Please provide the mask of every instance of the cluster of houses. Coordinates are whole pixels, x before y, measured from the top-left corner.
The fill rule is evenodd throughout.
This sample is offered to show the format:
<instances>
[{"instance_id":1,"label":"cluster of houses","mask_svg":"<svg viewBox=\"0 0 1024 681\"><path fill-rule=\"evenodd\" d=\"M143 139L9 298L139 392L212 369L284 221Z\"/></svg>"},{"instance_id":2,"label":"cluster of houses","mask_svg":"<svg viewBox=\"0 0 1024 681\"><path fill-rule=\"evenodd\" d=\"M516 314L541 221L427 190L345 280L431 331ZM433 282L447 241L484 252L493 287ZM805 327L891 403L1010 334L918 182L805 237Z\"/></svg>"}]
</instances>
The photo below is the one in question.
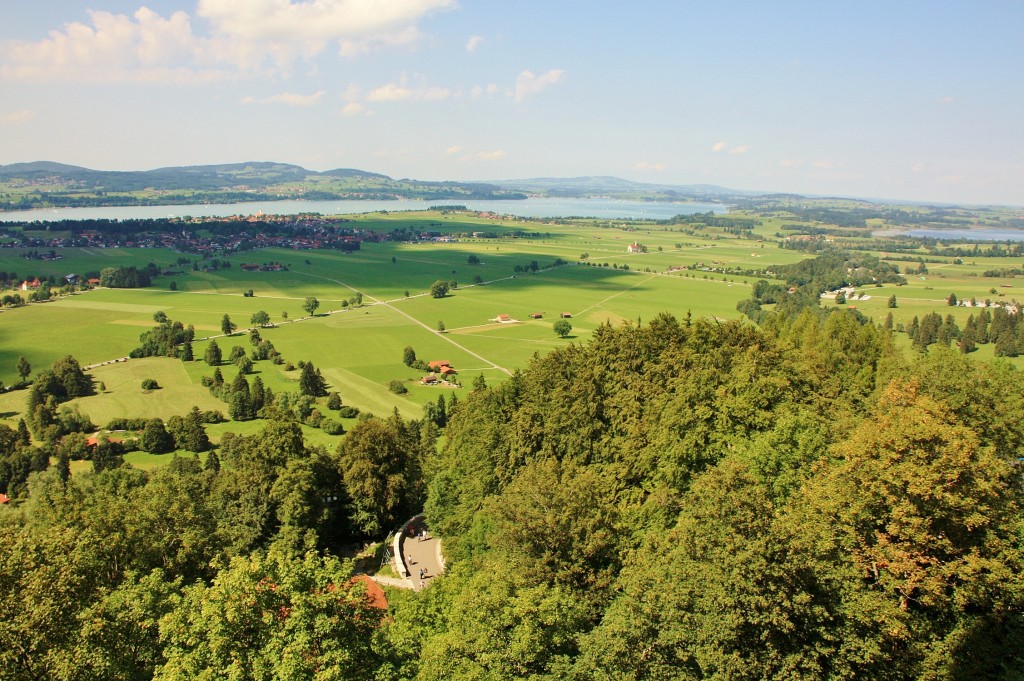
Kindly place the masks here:
<instances>
[{"instance_id":1,"label":"cluster of houses","mask_svg":"<svg viewBox=\"0 0 1024 681\"><path fill-rule=\"evenodd\" d=\"M211 218L175 218L154 220L152 229L130 232L113 230L85 229L66 235L47 238L25 237L23 233L13 232L7 234L12 240L0 244L3 248L59 248L63 247L94 248L128 247L139 248L165 248L198 254L242 251L257 248L274 247L302 250L333 248L357 251L360 241L386 241L388 235L337 224L346 220L299 216L272 216L258 215ZM215 223L218 227L213 234L200 235L193 229L180 227L184 225L201 225ZM32 255L37 259L56 260L62 257L58 252L51 251Z\"/></svg>"},{"instance_id":2,"label":"cluster of houses","mask_svg":"<svg viewBox=\"0 0 1024 681\"><path fill-rule=\"evenodd\" d=\"M452 367L450 361L446 360L435 360L428 363L429 374L421 378L421 385L440 385L451 386L451 379L454 379L458 372Z\"/></svg>"},{"instance_id":3,"label":"cluster of houses","mask_svg":"<svg viewBox=\"0 0 1024 681\"><path fill-rule=\"evenodd\" d=\"M85 284L92 286L98 286L101 281L97 278L92 278L86 279L76 274L67 274L62 279L63 283L70 286ZM22 291L34 291L39 289L43 283L37 276L31 280L24 280L15 287Z\"/></svg>"},{"instance_id":4,"label":"cluster of houses","mask_svg":"<svg viewBox=\"0 0 1024 681\"><path fill-rule=\"evenodd\" d=\"M519 321L504 313L500 313L495 318L488 320L490 321L500 323L516 323ZM543 312L533 312L528 315L530 319L538 320L543 318ZM558 317L565 319L572 318L572 314L569 312L561 312Z\"/></svg>"}]
</instances>

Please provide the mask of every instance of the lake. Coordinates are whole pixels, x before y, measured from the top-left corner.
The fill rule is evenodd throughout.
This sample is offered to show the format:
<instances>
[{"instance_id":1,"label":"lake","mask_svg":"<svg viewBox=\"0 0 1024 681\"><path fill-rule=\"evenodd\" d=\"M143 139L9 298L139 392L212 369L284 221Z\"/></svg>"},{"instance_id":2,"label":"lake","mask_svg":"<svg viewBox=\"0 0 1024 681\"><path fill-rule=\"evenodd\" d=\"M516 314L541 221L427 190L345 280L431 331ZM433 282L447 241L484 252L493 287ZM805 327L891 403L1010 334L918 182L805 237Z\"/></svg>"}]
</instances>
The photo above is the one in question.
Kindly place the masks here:
<instances>
[{"instance_id":1,"label":"lake","mask_svg":"<svg viewBox=\"0 0 1024 681\"><path fill-rule=\"evenodd\" d=\"M1024 230L975 228L966 229L962 228L944 229L919 228L902 231L898 230L885 230L873 232L874 236L887 237L904 236L926 238L932 238L944 240L973 242L978 241L1024 241Z\"/></svg>"},{"instance_id":2,"label":"lake","mask_svg":"<svg viewBox=\"0 0 1024 681\"><path fill-rule=\"evenodd\" d=\"M587 199L539 198L518 201L514 200L471 201L449 200L420 201L414 200L370 200L314 201L300 200L262 201L228 204L212 204L39 209L26 211L0 212L0 222L45 221L90 219L150 219L187 216L200 217L217 217L260 214L291 215L305 213L319 213L325 215L345 215L385 211L409 211L426 210L432 206L453 204L464 205L471 210L533 218L589 217L611 219L667 219L678 215L710 212L725 213L729 207L721 204L649 202L601 198Z\"/></svg>"}]
</instances>

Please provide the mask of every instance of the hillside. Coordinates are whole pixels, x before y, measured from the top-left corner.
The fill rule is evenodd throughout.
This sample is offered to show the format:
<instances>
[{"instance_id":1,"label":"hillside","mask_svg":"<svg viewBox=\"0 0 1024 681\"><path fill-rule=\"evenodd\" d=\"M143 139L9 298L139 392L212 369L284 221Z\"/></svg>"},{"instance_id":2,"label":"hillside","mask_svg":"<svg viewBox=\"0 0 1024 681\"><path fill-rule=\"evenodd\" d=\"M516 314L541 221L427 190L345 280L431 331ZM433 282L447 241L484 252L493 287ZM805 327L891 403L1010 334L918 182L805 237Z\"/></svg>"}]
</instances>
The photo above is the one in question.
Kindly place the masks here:
<instances>
[{"instance_id":1,"label":"hillside","mask_svg":"<svg viewBox=\"0 0 1024 681\"><path fill-rule=\"evenodd\" d=\"M573 198L578 197L605 196L625 198L675 201L689 199L704 201L709 200L734 200L759 195L760 192L741 191L708 184L682 185L661 184L636 182L610 176L582 176L569 178L559 178L545 177L525 179L492 181L492 183L505 189L521 191L538 195Z\"/></svg>"},{"instance_id":2,"label":"hillside","mask_svg":"<svg viewBox=\"0 0 1024 681\"><path fill-rule=\"evenodd\" d=\"M45 161L0 166L0 211L50 207L111 206L190 204L212 202L227 203L281 199L337 200L348 199L410 199L455 201L464 200L525 199L524 193L483 183L435 182L391 178L385 175L354 169L335 169L322 172L313 171L291 164L264 162L158 168L144 171L102 171Z\"/></svg>"}]
</instances>

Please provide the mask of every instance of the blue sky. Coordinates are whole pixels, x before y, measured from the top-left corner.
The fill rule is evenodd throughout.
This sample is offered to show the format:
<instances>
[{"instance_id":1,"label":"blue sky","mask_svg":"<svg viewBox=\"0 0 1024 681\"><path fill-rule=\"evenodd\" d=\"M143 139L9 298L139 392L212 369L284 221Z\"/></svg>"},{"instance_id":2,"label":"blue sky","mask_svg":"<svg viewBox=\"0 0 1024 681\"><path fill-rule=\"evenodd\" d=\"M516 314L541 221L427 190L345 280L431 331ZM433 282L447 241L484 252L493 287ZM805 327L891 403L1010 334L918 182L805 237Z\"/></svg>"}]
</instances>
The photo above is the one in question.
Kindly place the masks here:
<instances>
[{"instance_id":1,"label":"blue sky","mask_svg":"<svg viewBox=\"0 0 1024 681\"><path fill-rule=\"evenodd\" d=\"M744 189L949 202L1024 204L1024 4L1018 0L847 2L674 2L403 0L103 0L6 0L0 17L0 164L46 159L112 171L255 160L289 161L314 170L348 167L419 179L487 180L547 176L611 175L639 181L680 184L708 183Z\"/></svg>"}]
</instances>

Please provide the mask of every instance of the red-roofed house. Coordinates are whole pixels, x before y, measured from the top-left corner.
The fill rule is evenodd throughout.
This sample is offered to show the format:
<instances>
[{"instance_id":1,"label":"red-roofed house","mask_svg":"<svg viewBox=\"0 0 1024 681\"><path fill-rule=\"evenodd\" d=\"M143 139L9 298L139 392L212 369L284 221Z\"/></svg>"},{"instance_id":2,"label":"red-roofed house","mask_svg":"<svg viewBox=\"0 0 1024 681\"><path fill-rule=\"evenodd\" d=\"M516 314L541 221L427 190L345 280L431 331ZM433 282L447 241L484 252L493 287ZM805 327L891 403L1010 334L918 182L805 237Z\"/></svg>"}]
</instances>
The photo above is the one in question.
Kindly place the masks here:
<instances>
[{"instance_id":1,"label":"red-roofed house","mask_svg":"<svg viewBox=\"0 0 1024 681\"><path fill-rule=\"evenodd\" d=\"M438 370L443 367L450 366L450 361L446 360L436 360L428 362L428 368L432 371Z\"/></svg>"},{"instance_id":2,"label":"red-roofed house","mask_svg":"<svg viewBox=\"0 0 1024 681\"><path fill-rule=\"evenodd\" d=\"M37 289L41 286L41 281L37 278L31 281L31 282L27 280L23 281L20 287L21 291L26 291L30 290Z\"/></svg>"},{"instance_id":3,"label":"red-roofed house","mask_svg":"<svg viewBox=\"0 0 1024 681\"><path fill-rule=\"evenodd\" d=\"M441 366L440 369L440 373L442 377L453 375L457 374L457 371L453 368L449 366Z\"/></svg>"},{"instance_id":4,"label":"red-roofed house","mask_svg":"<svg viewBox=\"0 0 1024 681\"><path fill-rule=\"evenodd\" d=\"M9 502L9 497L5 494L0 493L0 505L5 504Z\"/></svg>"}]
</instances>

